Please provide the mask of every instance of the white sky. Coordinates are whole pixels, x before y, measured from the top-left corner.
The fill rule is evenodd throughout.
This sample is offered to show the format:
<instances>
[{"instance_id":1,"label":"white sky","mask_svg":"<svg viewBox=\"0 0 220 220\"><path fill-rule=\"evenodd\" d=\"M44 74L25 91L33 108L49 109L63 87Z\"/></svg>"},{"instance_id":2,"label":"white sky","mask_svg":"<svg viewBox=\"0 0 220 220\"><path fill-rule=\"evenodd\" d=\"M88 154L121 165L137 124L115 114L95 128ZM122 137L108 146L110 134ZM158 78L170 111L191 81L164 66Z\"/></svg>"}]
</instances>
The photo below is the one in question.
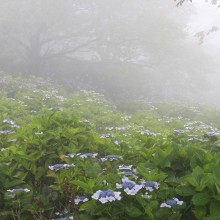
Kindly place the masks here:
<instances>
[{"instance_id":1,"label":"white sky","mask_svg":"<svg viewBox=\"0 0 220 220\"><path fill-rule=\"evenodd\" d=\"M212 5L209 0L209 2L205 2L205 0L193 0L193 6L194 4L196 8L195 10L195 14L191 17L191 21L189 25L189 31L190 35L192 35L197 32L210 30L213 26L217 26L219 29L219 31L211 33L211 34L207 36L202 46L218 59L220 59L220 8L217 7L217 5Z\"/></svg>"}]
</instances>

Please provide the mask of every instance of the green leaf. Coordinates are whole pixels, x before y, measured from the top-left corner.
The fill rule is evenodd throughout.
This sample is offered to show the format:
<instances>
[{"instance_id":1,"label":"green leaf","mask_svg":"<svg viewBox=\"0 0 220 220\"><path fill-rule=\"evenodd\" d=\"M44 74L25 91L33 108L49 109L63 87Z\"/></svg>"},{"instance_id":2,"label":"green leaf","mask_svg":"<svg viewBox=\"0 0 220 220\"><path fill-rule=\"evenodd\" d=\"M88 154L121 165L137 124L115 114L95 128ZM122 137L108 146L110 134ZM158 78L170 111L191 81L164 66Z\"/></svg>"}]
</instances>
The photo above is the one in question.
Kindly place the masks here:
<instances>
[{"instance_id":1,"label":"green leaf","mask_svg":"<svg viewBox=\"0 0 220 220\"><path fill-rule=\"evenodd\" d=\"M210 207L210 214L214 216L216 215L220 216L220 201L217 201L215 200L211 202Z\"/></svg>"},{"instance_id":2,"label":"green leaf","mask_svg":"<svg viewBox=\"0 0 220 220\"><path fill-rule=\"evenodd\" d=\"M133 217L137 217L142 215L143 213L137 208L133 206L128 206L130 207L126 207L126 210L129 216Z\"/></svg>"},{"instance_id":3,"label":"green leaf","mask_svg":"<svg viewBox=\"0 0 220 220\"><path fill-rule=\"evenodd\" d=\"M192 201L194 205L199 206L205 205L209 203L211 199L211 196L207 193L198 193L193 196Z\"/></svg>"},{"instance_id":4,"label":"green leaf","mask_svg":"<svg viewBox=\"0 0 220 220\"><path fill-rule=\"evenodd\" d=\"M176 189L177 194L181 196L190 196L195 194L195 189L194 191L193 187L189 186L178 186Z\"/></svg>"},{"instance_id":5,"label":"green leaf","mask_svg":"<svg viewBox=\"0 0 220 220\"><path fill-rule=\"evenodd\" d=\"M196 219L203 219L204 216L205 218L207 211L207 210L206 206L196 206L195 209L194 214L195 212L195 216L198 218Z\"/></svg>"},{"instance_id":6,"label":"green leaf","mask_svg":"<svg viewBox=\"0 0 220 220\"><path fill-rule=\"evenodd\" d=\"M90 185L86 183L79 180L74 180L69 182L71 183L78 186L79 187L83 188L81 189L89 190L90 192L91 188Z\"/></svg>"}]
</instances>

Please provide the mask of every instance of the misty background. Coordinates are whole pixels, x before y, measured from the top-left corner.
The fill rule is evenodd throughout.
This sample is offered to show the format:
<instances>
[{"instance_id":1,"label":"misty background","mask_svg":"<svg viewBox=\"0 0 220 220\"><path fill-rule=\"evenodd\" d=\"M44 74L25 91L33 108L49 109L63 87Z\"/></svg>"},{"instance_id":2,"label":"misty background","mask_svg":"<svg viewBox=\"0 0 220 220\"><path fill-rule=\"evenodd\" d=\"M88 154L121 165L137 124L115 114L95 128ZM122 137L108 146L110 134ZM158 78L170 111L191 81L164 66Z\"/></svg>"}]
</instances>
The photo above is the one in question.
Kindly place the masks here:
<instances>
[{"instance_id":1,"label":"misty background","mask_svg":"<svg viewBox=\"0 0 220 220\"><path fill-rule=\"evenodd\" d=\"M217 5L218 1L196 0L192 3L186 2L180 7L176 6L177 2L172 0L113 0L109 1L97 0L21 0L17 1L9 0L0 0L0 70L14 75L21 74L26 76L33 75L48 78L63 85L70 91L82 89L93 90L104 94L106 98L115 102L136 99L143 99L149 101L169 101L193 103L203 103L215 105L220 105L220 84L219 63L220 51L219 10Z\"/></svg>"}]
</instances>

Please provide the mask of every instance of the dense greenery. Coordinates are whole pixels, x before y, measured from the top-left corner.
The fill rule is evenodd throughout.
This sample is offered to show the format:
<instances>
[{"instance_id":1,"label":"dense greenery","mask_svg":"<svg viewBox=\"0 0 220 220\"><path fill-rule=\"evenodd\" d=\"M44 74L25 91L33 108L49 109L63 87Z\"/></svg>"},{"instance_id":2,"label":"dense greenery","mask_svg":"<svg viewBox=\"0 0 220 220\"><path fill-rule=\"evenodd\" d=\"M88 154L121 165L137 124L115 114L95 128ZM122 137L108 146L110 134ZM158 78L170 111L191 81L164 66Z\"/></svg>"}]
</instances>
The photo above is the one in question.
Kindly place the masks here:
<instances>
[{"instance_id":1,"label":"dense greenery","mask_svg":"<svg viewBox=\"0 0 220 220\"><path fill-rule=\"evenodd\" d=\"M166 103L151 103L140 101L122 104L116 107L107 102L102 95L89 91L83 91L68 95L61 89L37 78L24 79L20 77L15 78L1 74L0 89L1 96L0 103L0 219L7 220L21 220L80 219L85 220L96 219L101 220L126 219L150 219L215 220L220 219L220 159L218 134L220 110L201 107L193 107L177 105ZM84 195L81 202L76 199Z\"/></svg>"}]
</instances>

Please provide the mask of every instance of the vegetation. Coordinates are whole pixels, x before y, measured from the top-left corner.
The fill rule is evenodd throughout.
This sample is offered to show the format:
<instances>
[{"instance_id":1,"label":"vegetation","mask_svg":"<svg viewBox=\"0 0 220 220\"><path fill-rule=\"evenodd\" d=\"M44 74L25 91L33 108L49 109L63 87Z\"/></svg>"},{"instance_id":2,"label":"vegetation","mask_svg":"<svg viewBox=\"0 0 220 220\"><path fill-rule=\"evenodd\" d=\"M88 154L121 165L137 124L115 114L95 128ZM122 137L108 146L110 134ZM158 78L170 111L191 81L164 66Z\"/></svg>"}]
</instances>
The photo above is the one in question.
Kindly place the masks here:
<instances>
[{"instance_id":1,"label":"vegetation","mask_svg":"<svg viewBox=\"0 0 220 220\"><path fill-rule=\"evenodd\" d=\"M0 218L4 220L25 220L34 219L38 220L65 219L99 220L128 219L174 219L191 220L195 219L208 220L219 219L220 191L220 160L218 135L220 110L215 108L211 110L202 106L198 107L183 106L166 103L150 103L138 101L116 107L107 102L102 95L91 91L84 91L67 94L61 88L55 87L50 83L34 77L25 80L21 77L13 78L8 75L1 74L0 89L2 95L0 101L0 176Z\"/></svg>"}]
</instances>

